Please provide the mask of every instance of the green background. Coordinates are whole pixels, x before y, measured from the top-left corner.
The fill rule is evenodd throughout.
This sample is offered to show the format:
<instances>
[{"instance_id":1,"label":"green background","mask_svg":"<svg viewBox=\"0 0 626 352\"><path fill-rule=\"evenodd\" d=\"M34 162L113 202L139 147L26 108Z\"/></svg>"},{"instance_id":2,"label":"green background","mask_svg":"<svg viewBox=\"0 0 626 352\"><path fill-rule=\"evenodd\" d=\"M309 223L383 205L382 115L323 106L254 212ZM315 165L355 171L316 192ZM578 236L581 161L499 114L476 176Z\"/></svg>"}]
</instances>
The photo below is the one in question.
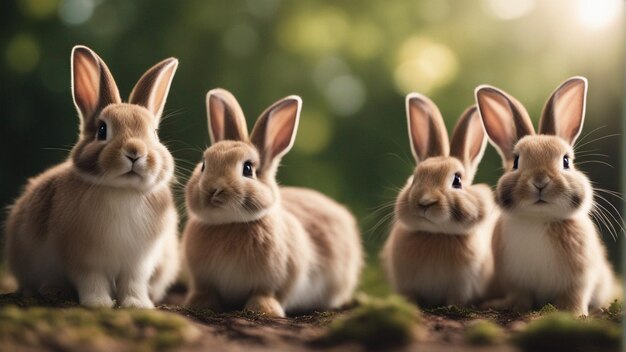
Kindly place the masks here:
<instances>
[{"instance_id":1,"label":"green background","mask_svg":"<svg viewBox=\"0 0 626 352\"><path fill-rule=\"evenodd\" d=\"M585 141L594 141L580 148L578 164L600 188L619 191L622 129L620 121L624 91L624 18L622 10L596 28L584 21L593 19L581 4L586 1L488 0L361 1L261 0L233 1L20 0L0 2L0 205L10 205L26 179L63 160L76 139L78 122L70 94L70 50L76 44L88 45L109 65L123 96L127 96L140 75L159 60L173 55L180 60L160 129L161 138L179 160L177 196L182 205L182 186L208 142L204 96L210 88L222 87L234 92L247 116L249 127L264 108L282 97L296 93L304 99L301 121L294 149L284 158L278 177L282 184L315 188L348 205L359 218L369 262L363 285L368 292L381 293L386 290L377 267L377 253L389 230L389 207L376 212L380 205L392 200L414 168L406 130L404 95L413 90L430 96L439 106L450 130L460 113L473 102L473 89L486 82L508 91L526 105L535 123L550 92L567 77L583 74L590 82L584 134L596 130ZM476 180L494 185L502 171L500 159L489 146ZM611 259L617 264L619 244L603 226L602 235L610 250ZM619 210L623 206L619 199L600 193ZM616 211L599 199L617 217Z\"/></svg>"}]
</instances>

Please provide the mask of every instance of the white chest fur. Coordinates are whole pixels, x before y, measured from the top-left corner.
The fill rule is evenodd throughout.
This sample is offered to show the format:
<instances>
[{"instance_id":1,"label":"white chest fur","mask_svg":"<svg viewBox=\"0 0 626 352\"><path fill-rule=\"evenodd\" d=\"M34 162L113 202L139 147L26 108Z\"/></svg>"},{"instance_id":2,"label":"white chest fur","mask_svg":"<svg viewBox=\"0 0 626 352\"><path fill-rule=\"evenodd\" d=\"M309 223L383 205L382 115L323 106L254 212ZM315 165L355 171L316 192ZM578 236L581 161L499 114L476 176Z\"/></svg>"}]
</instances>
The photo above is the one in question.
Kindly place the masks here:
<instances>
[{"instance_id":1,"label":"white chest fur","mask_svg":"<svg viewBox=\"0 0 626 352\"><path fill-rule=\"evenodd\" d=\"M502 272L505 283L534 294L537 299L547 299L568 287L569 281L569 269L556 250L555 245L547 233L548 223L532 219L515 218L503 216L502 226L504 230L502 234L501 259L496 265L502 266L498 269Z\"/></svg>"}]
</instances>

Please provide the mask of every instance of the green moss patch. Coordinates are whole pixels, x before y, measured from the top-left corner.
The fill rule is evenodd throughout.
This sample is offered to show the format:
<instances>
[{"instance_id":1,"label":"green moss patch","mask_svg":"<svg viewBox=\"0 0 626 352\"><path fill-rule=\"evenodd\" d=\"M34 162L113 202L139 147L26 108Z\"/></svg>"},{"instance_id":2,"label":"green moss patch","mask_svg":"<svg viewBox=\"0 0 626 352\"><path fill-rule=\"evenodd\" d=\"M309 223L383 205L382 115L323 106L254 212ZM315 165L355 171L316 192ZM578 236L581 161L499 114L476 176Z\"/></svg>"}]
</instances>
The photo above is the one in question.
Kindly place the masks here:
<instances>
[{"instance_id":1,"label":"green moss patch","mask_svg":"<svg viewBox=\"0 0 626 352\"><path fill-rule=\"evenodd\" d=\"M452 319L471 319L476 318L480 315L478 311L474 309L466 307L460 307L453 305L447 305L449 306L435 307L437 308L424 309L424 312L435 315L446 317Z\"/></svg>"},{"instance_id":2,"label":"green moss patch","mask_svg":"<svg viewBox=\"0 0 626 352\"><path fill-rule=\"evenodd\" d=\"M562 351L574 352L619 351L621 338L621 329L617 325L606 321L589 318L583 319L578 319L570 314L562 312L548 314L530 323L525 330L514 336L513 342L525 351L547 352Z\"/></svg>"},{"instance_id":3,"label":"green moss patch","mask_svg":"<svg viewBox=\"0 0 626 352\"><path fill-rule=\"evenodd\" d=\"M338 318L331 323L326 334L315 342L322 345L333 345L350 342L356 342L370 348L388 347L405 345L416 339L419 334L420 313L416 306L397 296L391 296L385 299L381 299L365 297L360 297L361 305L348 314Z\"/></svg>"},{"instance_id":4,"label":"green moss patch","mask_svg":"<svg viewBox=\"0 0 626 352\"><path fill-rule=\"evenodd\" d=\"M466 342L473 345L490 345L499 343L504 340L504 333L502 328L495 323L485 320L478 320L468 325L465 331L464 337Z\"/></svg>"},{"instance_id":5,"label":"green moss patch","mask_svg":"<svg viewBox=\"0 0 626 352\"><path fill-rule=\"evenodd\" d=\"M622 302L615 300L606 308L602 308L602 312L603 316L604 317L609 320L617 323L621 323L622 322L622 318L624 314L622 307Z\"/></svg>"},{"instance_id":6,"label":"green moss patch","mask_svg":"<svg viewBox=\"0 0 626 352\"><path fill-rule=\"evenodd\" d=\"M174 314L152 310L126 310L69 308L65 309L38 307L23 308L12 306L0 307L0 346L28 347L33 349L44 348L63 350L93 350L97 351L126 350L158 350L170 348L194 341L199 335L199 330L183 318Z\"/></svg>"}]
</instances>

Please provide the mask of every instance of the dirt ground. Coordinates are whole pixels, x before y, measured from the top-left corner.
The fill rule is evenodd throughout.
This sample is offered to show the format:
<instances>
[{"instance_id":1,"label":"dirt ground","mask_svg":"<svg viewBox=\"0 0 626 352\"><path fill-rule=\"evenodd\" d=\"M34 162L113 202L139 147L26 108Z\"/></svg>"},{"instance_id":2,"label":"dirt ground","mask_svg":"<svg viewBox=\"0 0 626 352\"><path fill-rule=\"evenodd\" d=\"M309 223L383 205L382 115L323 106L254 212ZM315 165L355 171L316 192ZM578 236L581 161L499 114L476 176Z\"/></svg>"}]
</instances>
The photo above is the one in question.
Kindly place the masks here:
<instances>
[{"instance_id":1,"label":"dirt ground","mask_svg":"<svg viewBox=\"0 0 626 352\"><path fill-rule=\"evenodd\" d=\"M164 344L155 343L141 344L141 339L148 339L152 336L172 332L161 332L159 323L147 329L144 321L142 332L128 341L117 337L97 343L81 340L57 341L53 338L39 339L17 337L0 332L0 352L5 350L2 346L10 346L11 351L63 350L68 351L109 351L114 345L116 350L163 350L186 351L206 350L217 351L355 351L383 350L410 351L521 351L508 342L508 337L520 330L542 313L532 313L524 315L448 307L421 311L418 324L411 326L413 338L408 343L397 346L390 336L381 335L374 337L380 344L373 345L355 340L329 344L323 341L333 321L350 315L355 308L309 315L275 319L247 312L237 312L218 314L188 310L181 305L184 295L184 287L177 287L158 309L166 317L158 317L162 320L172 319L172 314L182 318L185 338L178 338ZM79 307L76 302L47 297L24 298L14 294L2 294L0 298L0 312L10 306L26 309L43 306L50 313L71 309L90 312ZM493 321L501 328L499 337L492 339L481 345L471 344L466 331L479 321ZM27 330L32 327L36 331L43 330L34 323L26 323L22 329ZM114 310L113 314L123 314L124 310ZM98 327L103 329L110 328L111 323Z\"/></svg>"}]
</instances>

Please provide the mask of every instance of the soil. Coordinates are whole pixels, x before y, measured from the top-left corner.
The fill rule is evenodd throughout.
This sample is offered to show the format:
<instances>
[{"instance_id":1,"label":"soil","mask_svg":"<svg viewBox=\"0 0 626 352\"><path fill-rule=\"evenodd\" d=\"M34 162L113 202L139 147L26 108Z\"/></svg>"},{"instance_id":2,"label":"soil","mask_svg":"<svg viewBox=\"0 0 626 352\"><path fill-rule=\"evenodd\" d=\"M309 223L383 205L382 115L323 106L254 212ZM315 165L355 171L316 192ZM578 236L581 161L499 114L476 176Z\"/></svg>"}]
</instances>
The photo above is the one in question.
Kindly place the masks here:
<instances>
[{"instance_id":1,"label":"soil","mask_svg":"<svg viewBox=\"0 0 626 352\"><path fill-rule=\"evenodd\" d=\"M176 347L166 349L177 351L213 350L226 351L351 351L386 350L393 345L393 340L388 344L384 341L376 347L364 345L356 341L338 344L319 343L327 333L329 324L334 320L350 314L352 308L336 311L286 318L270 318L248 312L237 312L217 314L186 309L181 304L184 294L184 288L178 286L168 297L165 304L159 306L158 310L183 316L190 326L200 333L190 341L184 341ZM514 331L522 329L533 318L533 314L524 315L448 307L422 311L419 324L414 327L417 338L408 344L392 348L393 350L406 351L418 350L423 351L518 351L515 347L506 342L506 337ZM468 343L465 336L467 327L479 320L488 320L497 323L504 330L504 338L499 341L494 341L482 346L475 346ZM53 309L77 307L77 303L70 301L59 301L45 297L31 298L24 298L14 294L0 295L0 309L12 305L24 308L35 306L43 306ZM55 346L21 344L17 343L11 349L28 351L37 350L56 350ZM85 345L75 346L65 346L64 350L85 350ZM108 350L110 346L103 348L86 348L93 350ZM0 351L3 344L0 336ZM115 342L118 349L120 341Z\"/></svg>"}]
</instances>

